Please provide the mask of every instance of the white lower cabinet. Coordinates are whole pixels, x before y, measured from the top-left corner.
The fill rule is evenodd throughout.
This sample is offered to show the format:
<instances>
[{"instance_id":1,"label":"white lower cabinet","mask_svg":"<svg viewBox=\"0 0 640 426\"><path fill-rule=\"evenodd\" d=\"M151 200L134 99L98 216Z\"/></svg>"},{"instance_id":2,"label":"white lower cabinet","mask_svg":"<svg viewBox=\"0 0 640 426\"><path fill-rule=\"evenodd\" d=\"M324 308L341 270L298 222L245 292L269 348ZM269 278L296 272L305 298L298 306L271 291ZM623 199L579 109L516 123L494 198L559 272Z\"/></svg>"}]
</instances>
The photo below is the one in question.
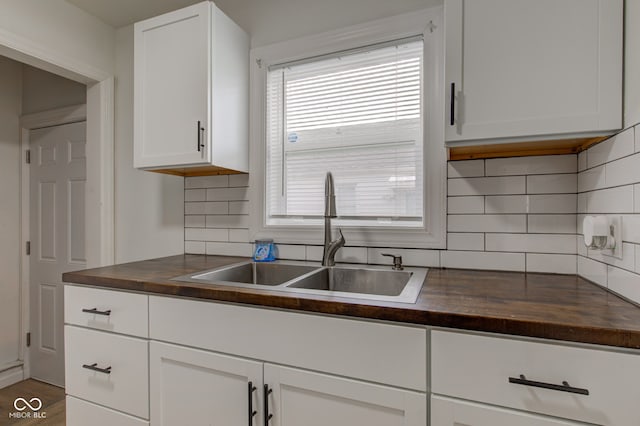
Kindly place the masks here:
<instances>
[{"instance_id":1,"label":"white lower cabinet","mask_svg":"<svg viewBox=\"0 0 640 426\"><path fill-rule=\"evenodd\" d=\"M265 363L169 344L152 341L150 345L150 388L151 424L155 426L190 425L224 425L317 426L325 425L340 426L364 425L373 426L426 426L426 394ZM269 416L268 422L264 423L264 416Z\"/></svg>"},{"instance_id":2,"label":"white lower cabinet","mask_svg":"<svg viewBox=\"0 0 640 426\"><path fill-rule=\"evenodd\" d=\"M259 410L259 397L262 393L262 363L200 350L151 341L150 347L150 390L151 424L158 426L189 425L260 425L262 421L262 410ZM249 421L249 411L256 414Z\"/></svg>"},{"instance_id":3,"label":"white lower cabinet","mask_svg":"<svg viewBox=\"0 0 640 426\"><path fill-rule=\"evenodd\" d=\"M465 401L457 400L449 398L436 396L431 396L431 426L544 426L572 426L587 425L584 423L580 423L564 420L544 417L527 413Z\"/></svg>"},{"instance_id":4,"label":"white lower cabinet","mask_svg":"<svg viewBox=\"0 0 640 426\"><path fill-rule=\"evenodd\" d=\"M369 383L268 364L264 365L264 381L269 390L266 410L271 417L270 426L352 426L356 425L379 426L425 426L427 421L426 394L393 388Z\"/></svg>"},{"instance_id":5,"label":"white lower cabinet","mask_svg":"<svg viewBox=\"0 0 640 426\"><path fill-rule=\"evenodd\" d=\"M89 425L94 426L149 426L149 422L126 414L79 399L71 396L66 396L66 426L85 426Z\"/></svg>"}]
</instances>

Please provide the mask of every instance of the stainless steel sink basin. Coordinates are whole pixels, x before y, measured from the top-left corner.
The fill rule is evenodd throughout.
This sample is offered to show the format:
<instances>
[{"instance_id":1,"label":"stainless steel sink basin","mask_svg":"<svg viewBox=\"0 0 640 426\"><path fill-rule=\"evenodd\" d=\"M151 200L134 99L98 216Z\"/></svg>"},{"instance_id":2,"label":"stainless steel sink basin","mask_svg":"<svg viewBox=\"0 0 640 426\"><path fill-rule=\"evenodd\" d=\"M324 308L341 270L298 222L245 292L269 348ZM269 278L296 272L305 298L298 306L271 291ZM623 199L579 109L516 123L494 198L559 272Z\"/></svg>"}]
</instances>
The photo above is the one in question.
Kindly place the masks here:
<instances>
[{"instance_id":1,"label":"stainless steel sink basin","mask_svg":"<svg viewBox=\"0 0 640 426\"><path fill-rule=\"evenodd\" d=\"M325 268L293 283L288 286L290 288L299 288L328 291L334 291L392 296L399 296L411 277L411 272L395 271L385 271L366 269L357 269L337 267Z\"/></svg>"},{"instance_id":2,"label":"stainless steel sink basin","mask_svg":"<svg viewBox=\"0 0 640 426\"><path fill-rule=\"evenodd\" d=\"M318 270L317 266L298 264L292 264L279 262L269 263L246 262L218 268L194 275L179 277L180 280L198 282L228 284L245 284L253 286L258 285L273 286L277 286L309 273Z\"/></svg>"},{"instance_id":3,"label":"stainless steel sink basin","mask_svg":"<svg viewBox=\"0 0 640 426\"><path fill-rule=\"evenodd\" d=\"M290 262L280 261L269 263L257 263L248 261L198 273L181 276L173 279L179 281L215 284L251 288L261 287L286 292L386 301L408 303L415 303L426 277L427 269L421 268L406 268L402 271L394 271L388 266L352 265L340 265L332 267L323 267L310 262Z\"/></svg>"},{"instance_id":4,"label":"stainless steel sink basin","mask_svg":"<svg viewBox=\"0 0 640 426\"><path fill-rule=\"evenodd\" d=\"M402 271L396 271L382 267L368 266L364 267L352 266L337 266L323 269L295 280L287 285L288 289L295 290L306 293L321 294L329 294L340 297L354 297L375 300L382 300L411 303L415 303L426 277L426 269L408 268Z\"/></svg>"}]
</instances>

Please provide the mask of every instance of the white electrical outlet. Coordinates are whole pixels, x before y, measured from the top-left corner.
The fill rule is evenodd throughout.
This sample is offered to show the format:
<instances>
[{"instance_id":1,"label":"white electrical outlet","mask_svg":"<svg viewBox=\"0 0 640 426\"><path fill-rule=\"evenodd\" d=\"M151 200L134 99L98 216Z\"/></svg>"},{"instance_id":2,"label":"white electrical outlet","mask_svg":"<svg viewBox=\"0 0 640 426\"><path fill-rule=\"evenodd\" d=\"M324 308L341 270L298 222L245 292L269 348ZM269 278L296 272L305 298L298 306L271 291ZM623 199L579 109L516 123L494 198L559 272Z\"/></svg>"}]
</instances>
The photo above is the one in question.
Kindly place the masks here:
<instances>
[{"instance_id":1,"label":"white electrical outlet","mask_svg":"<svg viewBox=\"0 0 640 426\"><path fill-rule=\"evenodd\" d=\"M610 232L615 241L615 246L611 249L605 249L601 251L603 255L617 258L622 260L622 249L623 245L622 238L622 216L607 216L609 223L611 232Z\"/></svg>"}]
</instances>

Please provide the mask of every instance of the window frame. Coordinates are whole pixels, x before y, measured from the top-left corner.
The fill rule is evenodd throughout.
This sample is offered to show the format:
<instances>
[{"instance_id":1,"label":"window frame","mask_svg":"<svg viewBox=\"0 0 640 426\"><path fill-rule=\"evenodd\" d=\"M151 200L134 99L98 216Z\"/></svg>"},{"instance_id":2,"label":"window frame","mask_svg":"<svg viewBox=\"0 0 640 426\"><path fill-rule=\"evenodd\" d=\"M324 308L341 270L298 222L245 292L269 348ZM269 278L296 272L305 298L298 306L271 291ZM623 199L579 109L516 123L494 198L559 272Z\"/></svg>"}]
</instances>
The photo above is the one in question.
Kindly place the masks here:
<instances>
[{"instance_id":1,"label":"window frame","mask_svg":"<svg viewBox=\"0 0 640 426\"><path fill-rule=\"evenodd\" d=\"M323 226L305 226L267 225L265 198L266 180L266 104L267 74L269 66L333 53L420 35L424 37L424 69L422 110L423 114L423 225L419 227L342 227L348 246L415 248L446 248L446 151L444 143L444 52L442 7L435 7L415 12L382 19L338 30L252 49L250 55L251 110L250 123L250 239L272 238L279 243L306 244L321 244L323 240Z\"/></svg>"}]
</instances>

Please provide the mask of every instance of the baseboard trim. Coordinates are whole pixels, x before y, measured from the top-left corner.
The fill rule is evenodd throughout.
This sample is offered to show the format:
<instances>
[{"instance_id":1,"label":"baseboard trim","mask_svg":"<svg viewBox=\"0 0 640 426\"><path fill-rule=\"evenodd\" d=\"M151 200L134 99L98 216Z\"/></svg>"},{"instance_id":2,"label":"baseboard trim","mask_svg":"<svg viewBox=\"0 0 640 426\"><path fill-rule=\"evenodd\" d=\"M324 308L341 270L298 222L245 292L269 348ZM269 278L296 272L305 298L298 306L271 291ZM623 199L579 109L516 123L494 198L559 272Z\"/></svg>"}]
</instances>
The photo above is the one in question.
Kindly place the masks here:
<instances>
[{"instance_id":1,"label":"baseboard trim","mask_svg":"<svg viewBox=\"0 0 640 426\"><path fill-rule=\"evenodd\" d=\"M20 364L16 366L10 367L0 372L0 389L4 388L11 385L24 380L24 375L23 366L20 362Z\"/></svg>"}]
</instances>

